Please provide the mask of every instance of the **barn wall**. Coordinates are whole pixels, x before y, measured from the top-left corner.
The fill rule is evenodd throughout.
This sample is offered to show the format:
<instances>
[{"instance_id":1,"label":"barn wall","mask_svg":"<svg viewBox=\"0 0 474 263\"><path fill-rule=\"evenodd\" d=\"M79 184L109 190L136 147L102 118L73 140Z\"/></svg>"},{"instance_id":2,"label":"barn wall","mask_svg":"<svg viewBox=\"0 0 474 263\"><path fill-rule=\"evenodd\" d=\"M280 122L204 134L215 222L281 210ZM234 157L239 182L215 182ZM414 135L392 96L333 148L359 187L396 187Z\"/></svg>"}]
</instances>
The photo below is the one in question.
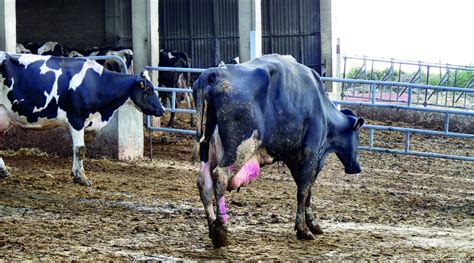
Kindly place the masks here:
<instances>
[{"instance_id":1,"label":"barn wall","mask_svg":"<svg viewBox=\"0 0 474 263\"><path fill-rule=\"evenodd\" d=\"M17 22L17 40L19 43L30 42L36 42L57 41L69 47L82 48L89 48L95 46L103 46L105 43L105 6L104 1L96 0L16 0Z\"/></svg>"},{"instance_id":2,"label":"barn wall","mask_svg":"<svg viewBox=\"0 0 474 263\"><path fill-rule=\"evenodd\" d=\"M231 60L239 55L238 0L160 0L160 47L171 50L185 51L192 57L193 67L210 67L221 60L226 61ZM298 61L321 72L321 41L320 18L320 0L262 0L262 49L263 54L277 53L293 55Z\"/></svg>"},{"instance_id":3,"label":"barn wall","mask_svg":"<svg viewBox=\"0 0 474 263\"><path fill-rule=\"evenodd\" d=\"M190 56L194 67L208 67L213 65L222 60L226 61L237 57L239 52L238 47L238 4L237 0L160 0L160 48L171 50L184 51Z\"/></svg>"},{"instance_id":4,"label":"barn wall","mask_svg":"<svg viewBox=\"0 0 474 263\"><path fill-rule=\"evenodd\" d=\"M274 53L285 54L290 54L297 59L297 61L311 67L321 74L321 42L320 19L320 0L262 0L262 45L264 54Z\"/></svg>"},{"instance_id":5,"label":"barn wall","mask_svg":"<svg viewBox=\"0 0 474 263\"><path fill-rule=\"evenodd\" d=\"M106 45L113 46L132 47L132 15L131 0L105 0L105 21Z\"/></svg>"}]
</instances>

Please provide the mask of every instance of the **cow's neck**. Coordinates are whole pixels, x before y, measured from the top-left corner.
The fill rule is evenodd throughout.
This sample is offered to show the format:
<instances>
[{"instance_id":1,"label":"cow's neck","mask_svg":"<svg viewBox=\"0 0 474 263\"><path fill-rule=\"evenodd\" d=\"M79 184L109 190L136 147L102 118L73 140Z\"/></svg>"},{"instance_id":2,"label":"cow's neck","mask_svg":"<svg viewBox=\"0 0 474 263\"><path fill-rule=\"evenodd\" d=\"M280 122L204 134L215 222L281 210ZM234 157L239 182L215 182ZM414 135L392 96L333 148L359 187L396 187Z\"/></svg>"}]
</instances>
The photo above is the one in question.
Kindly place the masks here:
<instances>
[{"instance_id":1,"label":"cow's neck","mask_svg":"<svg viewBox=\"0 0 474 263\"><path fill-rule=\"evenodd\" d=\"M102 87L103 91L102 95L107 97L108 105L116 109L124 104L130 97L134 88L136 87L138 81L137 76L112 72L104 72L104 74L110 74L110 77L106 79L108 79L107 87Z\"/></svg>"},{"instance_id":2,"label":"cow's neck","mask_svg":"<svg viewBox=\"0 0 474 263\"><path fill-rule=\"evenodd\" d=\"M333 103L329 101L326 106L327 110L327 127L328 127L326 140L324 141L326 142L323 148L324 155L327 155L329 153L334 152L336 147L337 147L338 137L342 131L348 128L349 123L348 118L339 110L336 107Z\"/></svg>"}]
</instances>

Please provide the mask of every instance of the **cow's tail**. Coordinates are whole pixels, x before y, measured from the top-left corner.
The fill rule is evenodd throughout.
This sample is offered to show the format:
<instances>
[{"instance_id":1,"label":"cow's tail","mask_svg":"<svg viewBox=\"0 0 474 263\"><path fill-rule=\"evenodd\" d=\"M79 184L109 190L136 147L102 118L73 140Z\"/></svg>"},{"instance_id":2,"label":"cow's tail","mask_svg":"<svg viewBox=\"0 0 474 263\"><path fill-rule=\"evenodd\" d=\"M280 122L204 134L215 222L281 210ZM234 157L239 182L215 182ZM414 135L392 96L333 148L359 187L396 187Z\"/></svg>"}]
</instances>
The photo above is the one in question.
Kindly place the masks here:
<instances>
[{"instance_id":1,"label":"cow's tail","mask_svg":"<svg viewBox=\"0 0 474 263\"><path fill-rule=\"evenodd\" d=\"M199 78L193 86L193 99L195 104L195 108L197 113L196 120L197 124L196 125L196 133L195 140L191 156L191 161L193 165L198 158L199 155L202 161L202 151L205 146L201 149L201 145L206 145L205 134L205 117L207 113L206 108L205 89L199 86Z\"/></svg>"},{"instance_id":2,"label":"cow's tail","mask_svg":"<svg viewBox=\"0 0 474 263\"><path fill-rule=\"evenodd\" d=\"M210 98L207 93L209 92L207 82L207 77L204 72L199 79L194 83L193 88L193 96L195 101L197 114L196 137L195 156L199 150L200 160L207 163L209 151L209 146L210 140L212 136L217 125L216 115L212 108Z\"/></svg>"}]
</instances>

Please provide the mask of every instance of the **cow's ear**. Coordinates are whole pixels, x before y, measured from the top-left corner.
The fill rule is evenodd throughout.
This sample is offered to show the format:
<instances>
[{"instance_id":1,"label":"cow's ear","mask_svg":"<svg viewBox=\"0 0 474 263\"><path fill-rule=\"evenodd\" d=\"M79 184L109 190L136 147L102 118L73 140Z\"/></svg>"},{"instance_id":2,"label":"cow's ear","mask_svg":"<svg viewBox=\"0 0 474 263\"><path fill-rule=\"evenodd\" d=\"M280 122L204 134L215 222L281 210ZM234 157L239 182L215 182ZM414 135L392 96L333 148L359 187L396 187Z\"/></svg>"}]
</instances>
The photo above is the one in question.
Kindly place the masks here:
<instances>
[{"instance_id":1,"label":"cow's ear","mask_svg":"<svg viewBox=\"0 0 474 263\"><path fill-rule=\"evenodd\" d=\"M359 117L361 118L357 118L356 122L354 124L353 129L354 131L358 131L363 125L365 121L364 118Z\"/></svg>"}]
</instances>

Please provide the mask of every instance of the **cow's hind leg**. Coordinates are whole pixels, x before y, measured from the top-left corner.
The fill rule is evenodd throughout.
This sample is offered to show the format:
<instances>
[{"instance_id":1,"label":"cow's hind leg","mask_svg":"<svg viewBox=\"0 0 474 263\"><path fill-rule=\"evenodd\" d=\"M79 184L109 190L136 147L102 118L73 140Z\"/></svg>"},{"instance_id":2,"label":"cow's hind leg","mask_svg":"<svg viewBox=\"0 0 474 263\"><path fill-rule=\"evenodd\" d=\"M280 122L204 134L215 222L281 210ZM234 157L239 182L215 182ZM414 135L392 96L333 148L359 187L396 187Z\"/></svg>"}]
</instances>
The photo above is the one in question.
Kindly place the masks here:
<instances>
[{"instance_id":1,"label":"cow's hind leg","mask_svg":"<svg viewBox=\"0 0 474 263\"><path fill-rule=\"evenodd\" d=\"M70 132L72 137L73 143L73 163L72 170L71 174L75 183L86 186L90 186L92 185L85 175L85 171L83 165L83 159L84 161L86 151L84 141L84 129L78 131L71 127L70 128Z\"/></svg>"},{"instance_id":2,"label":"cow's hind leg","mask_svg":"<svg viewBox=\"0 0 474 263\"><path fill-rule=\"evenodd\" d=\"M309 190L305 204L306 208L305 209L305 221L307 226L311 232L312 233L316 235L324 234L323 233L323 232L319 225L320 224L315 223L315 221L311 206L311 198L312 194L311 191L311 187Z\"/></svg>"},{"instance_id":3,"label":"cow's hind leg","mask_svg":"<svg viewBox=\"0 0 474 263\"><path fill-rule=\"evenodd\" d=\"M216 248L227 246L228 244L227 234L228 230L227 231L228 216L226 212L225 199L225 192L227 189L229 168L225 167L218 167L212 175L216 201L216 207L217 217L214 221L211 227L211 237L213 244Z\"/></svg>"},{"instance_id":4,"label":"cow's hind leg","mask_svg":"<svg viewBox=\"0 0 474 263\"><path fill-rule=\"evenodd\" d=\"M3 160L4 159L0 157L0 178L5 178L9 176L9 174L7 170L6 166Z\"/></svg>"},{"instance_id":5,"label":"cow's hind leg","mask_svg":"<svg viewBox=\"0 0 474 263\"><path fill-rule=\"evenodd\" d=\"M211 161L210 161L206 163L203 162L201 163L200 174L198 178L197 183L200 194L201 200L203 204L209 229L209 238L213 239L211 233L212 231L212 225L216 218L213 205L214 193L213 184L211 176L211 171L216 167L211 167Z\"/></svg>"},{"instance_id":6,"label":"cow's hind leg","mask_svg":"<svg viewBox=\"0 0 474 263\"><path fill-rule=\"evenodd\" d=\"M0 104L0 132L4 133L12 127L12 122L9 116L7 108L2 104ZM2 158L0 156L0 178L4 178L9 176L6 166Z\"/></svg>"}]
</instances>

